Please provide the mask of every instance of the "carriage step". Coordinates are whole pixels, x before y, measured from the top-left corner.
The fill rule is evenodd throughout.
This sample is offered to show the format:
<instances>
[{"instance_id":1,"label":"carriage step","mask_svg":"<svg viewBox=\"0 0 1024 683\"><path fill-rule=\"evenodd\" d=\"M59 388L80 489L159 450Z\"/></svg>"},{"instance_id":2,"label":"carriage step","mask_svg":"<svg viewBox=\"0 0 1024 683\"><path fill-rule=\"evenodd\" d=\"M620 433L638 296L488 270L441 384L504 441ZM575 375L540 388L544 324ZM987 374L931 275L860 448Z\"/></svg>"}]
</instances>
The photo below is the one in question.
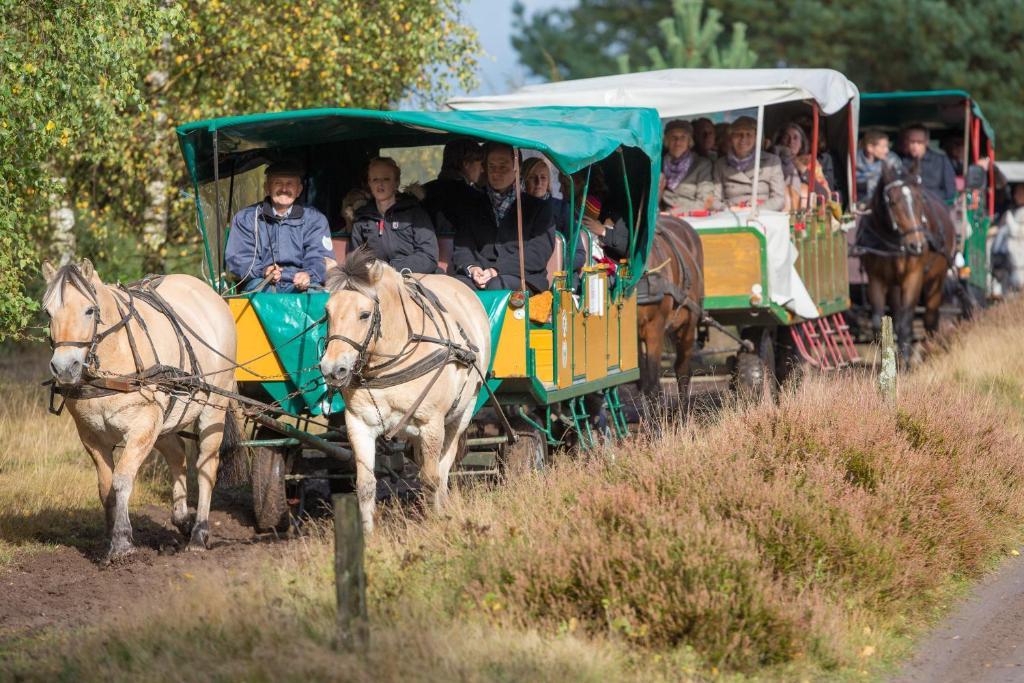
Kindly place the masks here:
<instances>
[{"instance_id":1,"label":"carriage step","mask_svg":"<svg viewBox=\"0 0 1024 683\"><path fill-rule=\"evenodd\" d=\"M794 343L802 359L812 367L824 370L835 370L844 368L860 361L860 357L855 347L842 313L836 313L819 319L802 322L790 328Z\"/></svg>"}]
</instances>

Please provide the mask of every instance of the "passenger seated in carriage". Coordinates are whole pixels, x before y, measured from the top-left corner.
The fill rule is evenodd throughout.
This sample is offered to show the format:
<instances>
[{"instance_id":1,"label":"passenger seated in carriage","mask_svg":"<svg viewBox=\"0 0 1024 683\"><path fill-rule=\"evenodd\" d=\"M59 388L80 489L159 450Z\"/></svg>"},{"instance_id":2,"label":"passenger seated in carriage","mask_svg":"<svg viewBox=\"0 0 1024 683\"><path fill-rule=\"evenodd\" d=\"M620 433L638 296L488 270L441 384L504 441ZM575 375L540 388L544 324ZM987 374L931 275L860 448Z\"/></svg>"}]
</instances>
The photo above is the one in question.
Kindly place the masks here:
<instances>
[{"instance_id":1,"label":"passenger seated in carriage","mask_svg":"<svg viewBox=\"0 0 1024 683\"><path fill-rule=\"evenodd\" d=\"M890 140L887 134L878 130L867 130L863 136L856 155L856 174L857 196L861 202L867 203L874 193L882 173L885 164L901 164L898 156L890 150Z\"/></svg>"},{"instance_id":2,"label":"passenger seated in carriage","mask_svg":"<svg viewBox=\"0 0 1024 683\"><path fill-rule=\"evenodd\" d=\"M314 207L305 206L297 201L303 190L303 168L295 162L278 162L268 166L264 188L266 195L265 200L242 209L234 217L225 250L225 268L237 278L244 292L266 287L275 292L301 292L324 283L327 260L333 259L330 231L326 217Z\"/></svg>"},{"instance_id":3,"label":"passenger seated in carriage","mask_svg":"<svg viewBox=\"0 0 1024 683\"><path fill-rule=\"evenodd\" d=\"M517 192L515 185L515 160L513 147L499 143L487 143L485 151L487 184L482 194L466 194L461 203L452 207L448 215L455 230L453 258L448 272L474 288L493 290L520 290L526 287L535 292L548 290L547 263L554 249L555 217L552 205L527 194ZM522 195L523 257L525 284L520 278L520 260L516 203L518 194Z\"/></svg>"},{"instance_id":4,"label":"passenger seated in carriage","mask_svg":"<svg viewBox=\"0 0 1024 683\"><path fill-rule=\"evenodd\" d=\"M954 168L946 155L929 148L930 133L924 125L914 124L904 129L902 133L903 163L907 172L916 172L920 178L922 186L944 201L950 203L955 199L957 192Z\"/></svg>"},{"instance_id":5,"label":"passenger seated in carriage","mask_svg":"<svg viewBox=\"0 0 1024 683\"><path fill-rule=\"evenodd\" d=\"M413 273L430 274L438 271L438 243L430 217L413 195L398 192L401 175L400 168L392 158L378 157L370 161L367 171L367 183L372 198L354 212L352 239L353 249L365 245L380 259L399 271L407 270Z\"/></svg>"},{"instance_id":6,"label":"passenger seated in carriage","mask_svg":"<svg viewBox=\"0 0 1024 683\"><path fill-rule=\"evenodd\" d=\"M716 126L709 118L701 117L692 122L693 129L694 151L699 155L708 159L713 162L717 158L718 154L716 146Z\"/></svg>"},{"instance_id":7,"label":"passenger seated in carriage","mask_svg":"<svg viewBox=\"0 0 1024 683\"><path fill-rule=\"evenodd\" d=\"M743 115L729 126L729 151L715 162L714 169L716 204L736 209L747 207L752 202L757 129L756 120ZM761 165L758 181L758 202L767 210L783 210L786 204L785 187L780 158L776 155L765 151L761 156Z\"/></svg>"},{"instance_id":8,"label":"passenger seated in carriage","mask_svg":"<svg viewBox=\"0 0 1024 683\"><path fill-rule=\"evenodd\" d=\"M664 146L665 152L662 165L661 204L669 210L684 212L709 209L715 203L712 162L694 151L694 128L689 122L681 120L673 120L666 125L664 135Z\"/></svg>"},{"instance_id":9,"label":"passenger seated in carriage","mask_svg":"<svg viewBox=\"0 0 1024 683\"><path fill-rule=\"evenodd\" d=\"M452 231L445 214L455 205L464 201L467 193L481 193L480 183L483 177L483 149L481 144L469 138L457 138L449 142L444 146L441 169L437 178L423 185L424 196L422 202L423 207L428 213L437 231L443 234L448 234Z\"/></svg>"}]
</instances>

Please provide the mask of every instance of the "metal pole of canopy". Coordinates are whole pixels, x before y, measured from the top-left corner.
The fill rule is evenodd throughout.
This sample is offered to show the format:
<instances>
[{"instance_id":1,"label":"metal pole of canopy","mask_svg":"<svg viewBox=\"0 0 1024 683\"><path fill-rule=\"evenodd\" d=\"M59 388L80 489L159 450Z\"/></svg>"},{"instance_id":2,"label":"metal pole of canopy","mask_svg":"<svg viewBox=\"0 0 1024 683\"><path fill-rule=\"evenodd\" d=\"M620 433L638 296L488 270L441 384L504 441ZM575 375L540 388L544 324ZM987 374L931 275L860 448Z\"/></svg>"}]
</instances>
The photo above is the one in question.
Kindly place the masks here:
<instances>
[{"instance_id":1,"label":"metal pole of canopy","mask_svg":"<svg viewBox=\"0 0 1024 683\"><path fill-rule=\"evenodd\" d=\"M855 124L852 100L847 106L848 150L848 169L849 207L852 212L856 207L857 202L856 161L857 142L855 132Z\"/></svg>"},{"instance_id":2,"label":"metal pole of canopy","mask_svg":"<svg viewBox=\"0 0 1024 683\"><path fill-rule=\"evenodd\" d=\"M994 145L991 140L987 140L987 145L989 162L988 173L988 215L991 220L994 216L995 186L995 162L996 158Z\"/></svg>"},{"instance_id":3,"label":"metal pole of canopy","mask_svg":"<svg viewBox=\"0 0 1024 683\"><path fill-rule=\"evenodd\" d=\"M967 234L968 222L968 189L966 185L970 163L970 155L972 147L970 139L971 123L972 118L971 109L971 103L969 99L964 102L965 111L964 124L964 145L962 163L962 173L965 184L964 191L962 197L962 214L961 237L965 238Z\"/></svg>"},{"instance_id":4,"label":"metal pole of canopy","mask_svg":"<svg viewBox=\"0 0 1024 683\"><path fill-rule=\"evenodd\" d=\"M760 168L763 128L764 106L760 105L757 109L756 129L755 138L755 149L754 172L751 198L752 212L752 217L757 217L759 212L758 203L758 194L760 175Z\"/></svg>"},{"instance_id":5,"label":"metal pole of canopy","mask_svg":"<svg viewBox=\"0 0 1024 683\"><path fill-rule=\"evenodd\" d=\"M979 118L972 118L972 142L971 146L973 163L978 164L980 153L980 130L981 122Z\"/></svg>"},{"instance_id":6,"label":"metal pole of canopy","mask_svg":"<svg viewBox=\"0 0 1024 683\"><path fill-rule=\"evenodd\" d=\"M524 237L523 230L522 199L520 173L519 152L518 148L513 148L515 200L516 205L518 240L519 272L521 284L520 290L525 292L527 288L525 277Z\"/></svg>"},{"instance_id":7,"label":"metal pole of canopy","mask_svg":"<svg viewBox=\"0 0 1024 683\"><path fill-rule=\"evenodd\" d=\"M810 156L808 168L808 185L807 208L810 209L812 204L812 200L815 194L817 162L817 157L819 138L819 109L816 101L811 101L812 115L812 134L809 152Z\"/></svg>"},{"instance_id":8,"label":"metal pole of canopy","mask_svg":"<svg viewBox=\"0 0 1024 683\"><path fill-rule=\"evenodd\" d=\"M631 196L629 179L623 151L620 145L618 152L621 163L623 183L627 202L627 217L625 222L629 231L629 250L626 258L632 263L634 251L638 234L639 221L634 221L633 205Z\"/></svg>"},{"instance_id":9,"label":"metal pole of canopy","mask_svg":"<svg viewBox=\"0 0 1024 683\"><path fill-rule=\"evenodd\" d=\"M216 269L214 275L214 286L218 293L221 291L221 275L223 259L222 248L222 227L220 219L220 190L218 132L215 128L212 139L214 171L214 193L215 197L214 216L216 235Z\"/></svg>"}]
</instances>

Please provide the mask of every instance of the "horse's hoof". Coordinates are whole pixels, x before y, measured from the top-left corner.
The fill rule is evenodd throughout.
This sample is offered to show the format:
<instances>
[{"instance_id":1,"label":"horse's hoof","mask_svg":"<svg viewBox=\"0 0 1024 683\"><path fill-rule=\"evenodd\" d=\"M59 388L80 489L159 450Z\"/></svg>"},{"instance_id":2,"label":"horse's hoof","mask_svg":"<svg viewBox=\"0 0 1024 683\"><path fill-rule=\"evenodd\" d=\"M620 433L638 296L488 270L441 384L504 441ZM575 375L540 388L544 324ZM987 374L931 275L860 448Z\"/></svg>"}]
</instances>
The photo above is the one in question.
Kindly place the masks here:
<instances>
[{"instance_id":1,"label":"horse's hoof","mask_svg":"<svg viewBox=\"0 0 1024 683\"><path fill-rule=\"evenodd\" d=\"M191 514L187 513L183 517L179 517L172 515L172 523L179 532L185 539L190 538L193 527L193 518Z\"/></svg>"},{"instance_id":2,"label":"horse's hoof","mask_svg":"<svg viewBox=\"0 0 1024 683\"><path fill-rule=\"evenodd\" d=\"M190 540L187 548L191 551L206 551L209 547L209 537L208 522L204 521L198 523L193 527Z\"/></svg>"},{"instance_id":3,"label":"horse's hoof","mask_svg":"<svg viewBox=\"0 0 1024 683\"><path fill-rule=\"evenodd\" d=\"M109 566L123 563L136 551L135 547L128 541L116 542L115 540L111 545L103 561L103 566Z\"/></svg>"}]
</instances>

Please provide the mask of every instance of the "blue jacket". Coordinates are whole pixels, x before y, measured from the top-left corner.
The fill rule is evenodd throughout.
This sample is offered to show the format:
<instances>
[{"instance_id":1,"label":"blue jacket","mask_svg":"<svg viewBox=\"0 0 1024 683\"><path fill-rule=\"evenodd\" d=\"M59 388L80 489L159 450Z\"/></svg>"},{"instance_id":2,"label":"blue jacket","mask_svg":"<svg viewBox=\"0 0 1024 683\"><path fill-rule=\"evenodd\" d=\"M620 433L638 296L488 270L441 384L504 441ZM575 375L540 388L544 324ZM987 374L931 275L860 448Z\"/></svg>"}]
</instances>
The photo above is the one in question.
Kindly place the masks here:
<instances>
[{"instance_id":1,"label":"blue jacket","mask_svg":"<svg viewBox=\"0 0 1024 683\"><path fill-rule=\"evenodd\" d=\"M954 169L949 159L945 154L937 152L931 149L927 149L924 156L920 161L918 172L923 186L945 202L949 203L955 199L957 192ZM911 173L916 160L910 157L903 157L904 169Z\"/></svg>"},{"instance_id":2,"label":"blue jacket","mask_svg":"<svg viewBox=\"0 0 1024 683\"><path fill-rule=\"evenodd\" d=\"M327 218L315 208L294 204L286 217L276 217L269 199L238 211L233 220L225 251L225 264L228 271L240 279L242 290L249 291L261 283L268 266L276 264L282 268L282 276L276 287L277 292L294 292L292 281L298 271L309 273L311 285L323 285L325 278L325 258L334 258Z\"/></svg>"}]
</instances>

